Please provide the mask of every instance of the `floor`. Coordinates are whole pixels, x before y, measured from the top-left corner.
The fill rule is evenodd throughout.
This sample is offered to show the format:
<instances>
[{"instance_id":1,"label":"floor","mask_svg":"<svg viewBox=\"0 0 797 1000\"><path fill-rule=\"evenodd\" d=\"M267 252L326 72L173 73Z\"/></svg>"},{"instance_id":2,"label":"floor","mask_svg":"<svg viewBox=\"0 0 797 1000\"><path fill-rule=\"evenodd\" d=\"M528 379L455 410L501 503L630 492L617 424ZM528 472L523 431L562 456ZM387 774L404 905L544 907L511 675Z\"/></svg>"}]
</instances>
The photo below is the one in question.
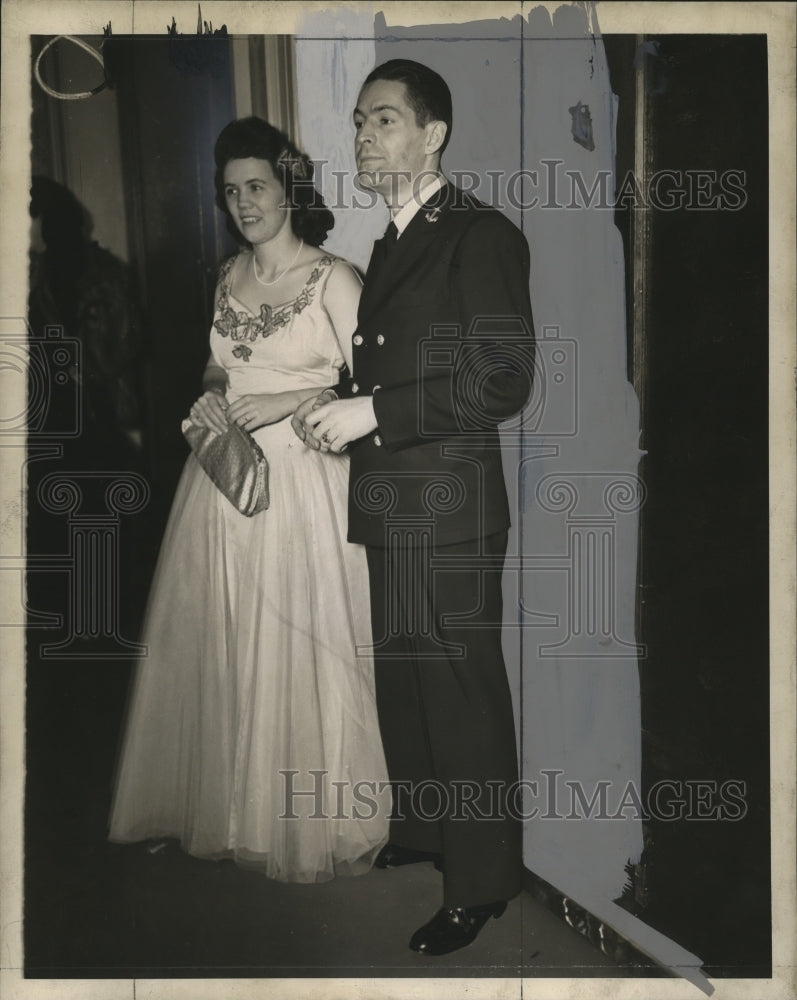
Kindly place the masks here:
<instances>
[{"instance_id":1,"label":"floor","mask_svg":"<svg viewBox=\"0 0 797 1000\"><path fill-rule=\"evenodd\" d=\"M122 846L107 843L107 823L119 736L124 718L131 666L127 660L91 659L91 643L77 660L45 659L41 645L58 637L50 630L30 628L27 639L24 958L28 979L283 977L661 977L663 971L636 956L610 957L527 892L512 901L502 919L490 921L472 946L441 958L421 958L406 947L412 932L431 917L441 902L440 876L429 863L311 886L277 884L228 862L199 861L184 854L174 843ZM129 547L119 559L128 570L120 576L121 636L136 636L160 532L143 530L124 536ZM33 574L28 579L29 606L44 611L62 612L68 599L65 577L55 573ZM65 550L64 525L56 519L37 525L35 537L43 552Z\"/></svg>"},{"instance_id":2,"label":"floor","mask_svg":"<svg viewBox=\"0 0 797 1000\"><path fill-rule=\"evenodd\" d=\"M127 689L127 668L107 663L41 663L31 657L28 690L28 759L26 816L25 974L30 978L299 977L485 976L572 977L659 975L658 969L621 968L527 892L512 901L500 920L491 920L471 947L440 958L422 958L406 947L411 933L433 915L441 900L441 875L428 863L311 885L283 885L228 862L199 861L184 854L174 842L119 846L106 842L106 825L117 738Z\"/></svg>"},{"instance_id":3,"label":"floor","mask_svg":"<svg viewBox=\"0 0 797 1000\"><path fill-rule=\"evenodd\" d=\"M77 974L88 977L250 977L533 976L615 976L624 974L601 952L525 894L513 901L500 921L490 921L472 947L440 958L421 958L406 947L410 934L436 910L440 877L429 863L391 872L374 871L363 877L338 879L318 886L281 885L227 863L202 862L186 857L174 846L151 854L143 847L105 849L104 879L90 892L76 871L64 884L67 894L50 912L46 936L51 953L32 955L27 975L68 977ZM87 927L91 894L95 928Z\"/></svg>"}]
</instances>

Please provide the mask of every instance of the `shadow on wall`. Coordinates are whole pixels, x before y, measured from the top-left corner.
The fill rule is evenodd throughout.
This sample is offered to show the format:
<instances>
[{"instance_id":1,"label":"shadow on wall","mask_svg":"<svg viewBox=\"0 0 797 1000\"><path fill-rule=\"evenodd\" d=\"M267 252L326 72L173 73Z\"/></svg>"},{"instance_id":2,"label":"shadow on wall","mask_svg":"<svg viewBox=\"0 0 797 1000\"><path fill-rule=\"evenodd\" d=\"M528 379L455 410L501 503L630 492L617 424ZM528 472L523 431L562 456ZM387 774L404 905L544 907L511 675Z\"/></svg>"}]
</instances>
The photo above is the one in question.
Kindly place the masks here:
<instances>
[{"instance_id":1,"label":"shadow on wall","mask_svg":"<svg viewBox=\"0 0 797 1000\"><path fill-rule=\"evenodd\" d=\"M33 336L31 348L34 352L42 340L50 339L57 327L64 342L73 341L71 361L58 376L72 391L55 393L46 419L53 434L60 434L77 415L79 432L66 443L65 459L71 465L98 468L134 464L142 447L142 411L140 383L142 348L142 321L128 265L91 239L92 221L88 211L66 187L46 177L34 175L31 191L30 287L28 317ZM70 411L69 417L58 410L58 401Z\"/></svg>"}]
</instances>

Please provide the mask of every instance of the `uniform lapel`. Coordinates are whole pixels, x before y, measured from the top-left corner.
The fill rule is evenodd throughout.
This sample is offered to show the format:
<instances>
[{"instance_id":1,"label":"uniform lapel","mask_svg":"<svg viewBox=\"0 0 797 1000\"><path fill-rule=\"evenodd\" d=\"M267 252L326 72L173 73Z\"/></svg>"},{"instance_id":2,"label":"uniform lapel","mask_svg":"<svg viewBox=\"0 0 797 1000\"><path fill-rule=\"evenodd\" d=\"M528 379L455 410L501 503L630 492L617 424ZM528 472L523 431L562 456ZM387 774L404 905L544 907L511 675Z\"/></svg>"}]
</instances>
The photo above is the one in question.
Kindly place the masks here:
<instances>
[{"instance_id":1,"label":"uniform lapel","mask_svg":"<svg viewBox=\"0 0 797 1000\"><path fill-rule=\"evenodd\" d=\"M422 205L396 243L390 250L389 257L385 260L385 239L376 240L366 275L360 303L358 319L362 321L376 309L384 306L394 292L399 289L412 269L420 264L425 248L446 229L446 218L450 209L453 187L449 182L441 191L435 193L427 204Z\"/></svg>"}]
</instances>

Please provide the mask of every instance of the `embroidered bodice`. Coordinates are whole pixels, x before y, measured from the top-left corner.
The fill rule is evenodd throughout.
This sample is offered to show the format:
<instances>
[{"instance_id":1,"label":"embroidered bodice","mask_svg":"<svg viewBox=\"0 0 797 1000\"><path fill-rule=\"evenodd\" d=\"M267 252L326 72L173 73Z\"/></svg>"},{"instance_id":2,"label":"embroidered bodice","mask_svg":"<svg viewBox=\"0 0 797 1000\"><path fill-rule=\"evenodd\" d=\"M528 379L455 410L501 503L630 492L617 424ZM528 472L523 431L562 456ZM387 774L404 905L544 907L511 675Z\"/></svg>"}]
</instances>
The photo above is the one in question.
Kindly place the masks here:
<instances>
[{"instance_id":1,"label":"embroidered bodice","mask_svg":"<svg viewBox=\"0 0 797 1000\"><path fill-rule=\"evenodd\" d=\"M216 363L227 369L229 381L228 398L250 393L278 392L303 387L325 387L337 382L344 360L332 323L323 305L323 293L327 278L338 258L327 253L315 262L301 291L293 299L275 306L262 304L256 314L234 297L231 289L232 273L236 261L243 255L250 256L251 250L226 260L220 269L217 304L210 336L211 350Z\"/></svg>"}]
</instances>

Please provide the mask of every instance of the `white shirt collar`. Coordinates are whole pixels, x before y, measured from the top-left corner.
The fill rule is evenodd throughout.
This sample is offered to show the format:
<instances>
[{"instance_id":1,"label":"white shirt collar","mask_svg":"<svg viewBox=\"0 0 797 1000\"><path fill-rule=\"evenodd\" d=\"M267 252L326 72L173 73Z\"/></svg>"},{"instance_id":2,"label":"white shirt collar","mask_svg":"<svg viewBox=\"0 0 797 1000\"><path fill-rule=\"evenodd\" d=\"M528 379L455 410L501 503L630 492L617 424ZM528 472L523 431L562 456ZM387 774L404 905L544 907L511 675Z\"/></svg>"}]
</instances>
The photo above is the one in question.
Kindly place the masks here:
<instances>
[{"instance_id":1,"label":"white shirt collar","mask_svg":"<svg viewBox=\"0 0 797 1000\"><path fill-rule=\"evenodd\" d=\"M422 186L418 194L402 207L392 220L395 224L398 231L397 236L401 235L424 203L447 183L446 178L438 174Z\"/></svg>"}]
</instances>

